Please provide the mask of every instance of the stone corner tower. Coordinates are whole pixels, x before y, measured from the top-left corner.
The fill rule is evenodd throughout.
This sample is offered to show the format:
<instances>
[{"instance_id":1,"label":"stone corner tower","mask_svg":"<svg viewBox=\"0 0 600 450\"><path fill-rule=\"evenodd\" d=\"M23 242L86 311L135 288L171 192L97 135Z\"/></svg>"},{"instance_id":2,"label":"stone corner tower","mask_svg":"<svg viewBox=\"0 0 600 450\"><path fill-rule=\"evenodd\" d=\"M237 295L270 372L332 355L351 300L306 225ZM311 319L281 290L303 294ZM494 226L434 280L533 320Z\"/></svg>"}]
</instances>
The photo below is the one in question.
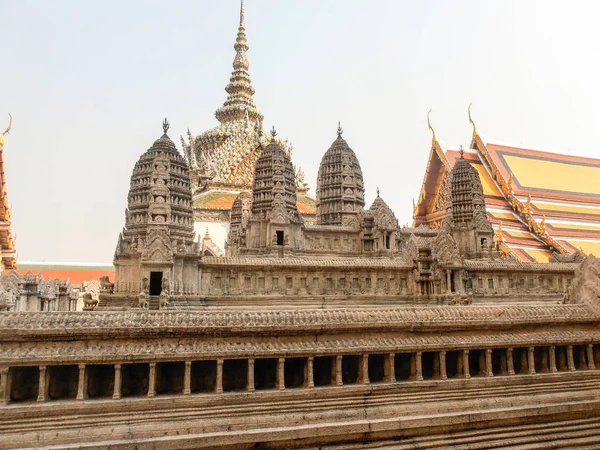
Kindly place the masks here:
<instances>
[{"instance_id":1,"label":"stone corner tower","mask_svg":"<svg viewBox=\"0 0 600 450\"><path fill-rule=\"evenodd\" d=\"M316 195L316 207L317 223L324 225L360 226L359 214L365 206L363 176L359 162L354 152L342 137L342 129L338 125L337 137L322 158L318 171Z\"/></svg>"},{"instance_id":2,"label":"stone corner tower","mask_svg":"<svg viewBox=\"0 0 600 450\"><path fill-rule=\"evenodd\" d=\"M146 294L149 298L160 295L165 296L197 292L197 286L193 285L197 277L186 277L184 282L183 272L197 266L199 255L197 246L194 242L194 229L191 188L188 166L167 134L169 125L165 118L163 125L164 134L140 157L133 170L131 178L125 226L120 234L114 257L116 272L115 293L123 293Z\"/></svg>"},{"instance_id":3,"label":"stone corner tower","mask_svg":"<svg viewBox=\"0 0 600 450\"><path fill-rule=\"evenodd\" d=\"M493 229L487 216L482 185L478 172L464 157L464 152L461 147L461 156L456 162L448 177L445 222L444 226L450 229L461 254L466 258L479 258L490 252L493 247Z\"/></svg>"}]
</instances>

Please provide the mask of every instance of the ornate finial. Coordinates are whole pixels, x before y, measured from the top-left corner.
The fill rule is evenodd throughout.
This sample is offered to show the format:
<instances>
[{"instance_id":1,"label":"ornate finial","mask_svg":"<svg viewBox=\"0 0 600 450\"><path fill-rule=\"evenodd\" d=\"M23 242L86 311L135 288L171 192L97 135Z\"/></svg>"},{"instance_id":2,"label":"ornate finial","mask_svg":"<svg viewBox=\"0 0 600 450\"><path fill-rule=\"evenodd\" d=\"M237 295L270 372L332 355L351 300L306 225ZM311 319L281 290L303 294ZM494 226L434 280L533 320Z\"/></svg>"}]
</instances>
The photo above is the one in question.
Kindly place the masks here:
<instances>
[{"instance_id":1,"label":"ornate finial","mask_svg":"<svg viewBox=\"0 0 600 450\"><path fill-rule=\"evenodd\" d=\"M277 136L277 133L274 126L273 126L271 131L270 132L272 139L272 141L274 141L276 136Z\"/></svg>"},{"instance_id":2,"label":"ornate finial","mask_svg":"<svg viewBox=\"0 0 600 450\"><path fill-rule=\"evenodd\" d=\"M380 197L380 190L378 186L376 190L377 197Z\"/></svg>"},{"instance_id":3,"label":"ornate finial","mask_svg":"<svg viewBox=\"0 0 600 450\"><path fill-rule=\"evenodd\" d=\"M248 46L245 28L245 18L244 1L241 0L240 7L240 22L234 48L236 53L233 62L233 70L230 78L229 83L225 89L228 96L222 107L218 109L215 114L218 121L222 123L234 120L242 119L246 110L250 118L253 122L256 118L263 118L262 114L258 111L254 103L253 96L255 91L252 85L249 73L249 63L247 57Z\"/></svg>"},{"instance_id":4,"label":"ornate finial","mask_svg":"<svg viewBox=\"0 0 600 450\"><path fill-rule=\"evenodd\" d=\"M460 158L463 159L464 159L464 150L462 144L460 147L459 153L460 151Z\"/></svg>"},{"instance_id":5,"label":"ornate finial","mask_svg":"<svg viewBox=\"0 0 600 450\"><path fill-rule=\"evenodd\" d=\"M338 138L341 138L342 136L343 130L341 126L341 122L338 122L337 134Z\"/></svg>"},{"instance_id":6,"label":"ornate finial","mask_svg":"<svg viewBox=\"0 0 600 450\"><path fill-rule=\"evenodd\" d=\"M7 128L0 136L0 150L2 150L4 143L4 135L10 133L12 125L12 116L9 112L8 114L10 119L9 120L9 124Z\"/></svg>"},{"instance_id":7,"label":"ornate finial","mask_svg":"<svg viewBox=\"0 0 600 450\"><path fill-rule=\"evenodd\" d=\"M432 145L434 145L437 140L436 134L431 124L430 119L430 114L432 111L432 109L430 109L427 114L427 121L428 127L432 132Z\"/></svg>"},{"instance_id":8,"label":"ornate finial","mask_svg":"<svg viewBox=\"0 0 600 450\"><path fill-rule=\"evenodd\" d=\"M168 137L167 134L169 127L170 126L168 121L167 118L165 118L162 124L164 135L163 133L163 137Z\"/></svg>"},{"instance_id":9,"label":"ornate finial","mask_svg":"<svg viewBox=\"0 0 600 450\"><path fill-rule=\"evenodd\" d=\"M503 227L502 221L500 221L497 229L494 234L493 239L496 243L502 242L504 241L503 232L502 225Z\"/></svg>"},{"instance_id":10,"label":"ornate finial","mask_svg":"<svg viewBox=\"0 0 600 450\"><path fill-rule=\"evenodd\" d=\"M245 17L244 4L244 0L241 0L240 11L240 27L244 27L245 25Z\"/></svg>"},{"instance_id":11,"label":"ornate finial","mask_svg":"<svg viewBox=\"0 0 600 450\"><path fill-rule=\"evenodd\" d=\"M469 121L473 126L473 136L474 138L477 134L477 130L474 121L472 120L471 111L471 107L472 103L470 103L468 109L468 115Z\"/></svg>"}]
</instances>

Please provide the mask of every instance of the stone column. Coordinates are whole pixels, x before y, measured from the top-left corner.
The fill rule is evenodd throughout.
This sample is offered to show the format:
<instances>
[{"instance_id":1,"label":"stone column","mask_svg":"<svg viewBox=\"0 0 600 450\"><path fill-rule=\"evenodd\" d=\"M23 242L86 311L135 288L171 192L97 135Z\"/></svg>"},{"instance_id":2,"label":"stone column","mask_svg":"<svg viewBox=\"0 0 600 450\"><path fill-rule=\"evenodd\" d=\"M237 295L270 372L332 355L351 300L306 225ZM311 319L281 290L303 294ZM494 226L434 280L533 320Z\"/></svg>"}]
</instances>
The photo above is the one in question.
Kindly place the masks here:
<instances>
[{"instance_id":1,"label":"stone column","mask_svg":"<svg viewBox=\"0 0 600 450\"><path fill-rule=\"evenodd\" d=\"M417 352L415 355L415 377L417 381L419 381L423 380L422 369L422 352Z\"/></svg>"},{"instance_id":2,"label":"stone column","mask_svg":"<svg viewBox=\"0 0 600 450\"><path fill-rule=\"evenodd\" d=\"M284 366L285 362L285 358L279 358L278 360L277 373L277 377L276 384L277 382L277 387L280 391L285 389L285 370Z\"/></svg>"},{"instance_id":3,"label":"stone column","mask_svg":"<svg viewBox=\"0 0 600 450\"><path fill-rule=\"evenodd\" d=\"M462 354L463 362L463 369L464 373L463 374L464 378L468 378L467 379L471 377L469 369L469 350L463 350Z\"/></svg>"},{"instance_id":4,"label":"stone column","mask_svg":"<svg viewBox=\"0 0 600 450\"><path fill-rule=\"evenodd\" d=\"M10 386L8 381L8 377L9 367L2 367L0 370L0 404L7 404L9 400L10 396Z\"/></svg>"},{"instance_id":5,"label":"stone column","mask_svg":"<svg viewBox=\"0 0 600 450\"><path fill-rule=\"evenodd\" d=\"M588 344L587 349L587 363L588 369L593 370L597 369L596 368L594 360L593 348L593 344Z\"/></svg>"},{"instance_id":6,"label":"stone column","mask_svg":"<svg viewBox=\"0 0 600 450\"><path fill-rule=\"evenodd\" d=\"M305 382L304 380L305 387L311 388L314 387L314 357L310 355L307 359L305 374Z\"/></svg>"},{"instance_id":7,"label":"stone column","mask_svg":"<svg viewBox=\"0 0 600 450\"><path fill-rule=\"evenodd\" d=\"M508 374L509 375L515 375L513 357L513 349L509 347L506 351L507 366Z\"/></svg>"},{"instance_id":8,"label":"stone column","mask_svg":"<svg viewBox=\"0 0 600 450\"><path fill-rule=\"evenodd\" d=\"M360 356L359 366L359 378L358 382L362 384L368 384L370 383L369 379L368 368L368 360L369 356L368 354L364 354Z\"/></svg>"},{"instance_id":9,"label":"stone column","mask_svg":"<svg viewBox=\"0 0 600 450\"><path fill-rule=\"evenodd\" d=\"M336 374L336 383L339 387L343 385L342 370L342 355L337 355L336 358L336 370L335 368Z\"/></svg>"},{"instance_id":10,"label":"stone column","mask_svg":"<svg viewBox=\"0 0 600 450\"><path fill-rule=\"evenodd\" d=\"M224 360L222 359L218 359L217 361L216 372L215 393L220 394L224 393L223 392L223 368Z\"/></svg>"},{"instance_id":11,"label":"stone column","mask_svg":"<svg viewBox=\"0 0 600 450\"><path fill-rule=\"evenodd\" d=\"M189 361L185 361L184 378L184 382L183 395L190 395L191 393L191 368L192 362L188 360Z\"/></svg>"},{"instance_id":12,"label":"stone column","mask_svg":"<svg viewBox=\"0 0 600 450\"><path fill-rule=\"evenodd\" d=\"M451 294L451 272L448 268L446 271L446 275L447 293L450 294Z\"/></svg>"},{"instance_id":13,"label":"stone column","mask_svg":"<svg viewBox=\"0 0 600 450\"><path fill-rule=\"evenodd\" d=\"M122 381L121 372L121 364L115 364L114 369L115 370L114 375L114 386L113 399L120 399L121 397L121 385Z\"/></svg>"},{"instance_id":14,"label":"stone column","mask_svg":"<svg viewBox=\"0 0 600 450\"><path fill-rule=\"evenodd\" d=\"M150 364L149 362L149 378L148 393L148 397L154 397L156 393L155 394L156 376L156 364L155 362L151 362Z\"/></svg>"},{"instance_id":15,"label":"stone column","mask_svg":"<svg viewBox=\"0 0 600 450\"><path fill-rule=\"evenodd\" d=\"M555 346L550 346L548 352L549 350L549 368L551 373L553 373L557 372L556 361L556 357Z\"/></svg>"},{"instance_id":16,"label":"stone column","mask_svg":"<svg viewBox=\"0 0 600 450\"><path fill-rule=\"evenodd\" d=\"M493 371L492 353L492 349L486 349L486 376L490 377L494 376Z\"/></svg>"},{"instance_id":17,"label":"stone column","mask_svg":"<svg viewBox=\"0 0 600 450\"><path fill-rule=\"evenodd\" d=\"M38 396L37 400L38 402L42 402L46 400L47 393L46 372L46 366L39 366L39 377Z\"/></svg>"},{"instance_id":18,"label":"stone column","mask_svg":"<svg viewBox=\"0 0 600 450\"><path fill-rule=\"evenodd\" d=\"M439 359L440 375L440 379L445 380L447 379L446 357L446 351L440 351L439 354Z\"/></svg>"},{"instance_id":19,"label":"stone column","mask_svg":"<svg viewBox=\"0 0 600 450\"><path fill-rule=\"evenodd\" d=\"M528 347L528 373L530 374L534 374L536 373L535 366L535 362L534 347Z\"/></svg>"},{"instance_id":20,"label":"stone column","mask_svg":"<svg viewBox=\"0 0 600 450\"><path fill-rule=\"evenodd\" d=\"M576 369L574 364L573 347L574 346L570 345L567 348L568 371L575 371Z\"/></svg>"},{"instance_id":21,"label":"stone column","mask_svg":"<svg viewBox=\"0 0 600 450\"><path fill-rule=\"evenodd\" d=\"M385 376L385 381L388 382L396 382L395 373L395 354L393 353L389 353L386 359Z\"/></svg>"},{"instance_id":22,"label":"stone column","mask_svg":"<svg viewBox=\"0 0 600 450\"><path fill-rule=\"evenodd\" d=\"M251 392L255 391L255 372L254 367L255 369L255 359L253 358L249 358L248 361L247 383L246 387L246 391Z\"/></svg>"},{"instance_id":23,"label":"stone column","mask_svg":"<svg viewBox=\"0 0 600 450\"><path fill-rule=\"evenodd\" d=\"M86 385L85 366L86 368L85 364L79 364L78 368L79 368L78 386L78 390L76 400L84 400L86 396L85 387L86 389L85 383Z\"/></svg>"}]
</instances>

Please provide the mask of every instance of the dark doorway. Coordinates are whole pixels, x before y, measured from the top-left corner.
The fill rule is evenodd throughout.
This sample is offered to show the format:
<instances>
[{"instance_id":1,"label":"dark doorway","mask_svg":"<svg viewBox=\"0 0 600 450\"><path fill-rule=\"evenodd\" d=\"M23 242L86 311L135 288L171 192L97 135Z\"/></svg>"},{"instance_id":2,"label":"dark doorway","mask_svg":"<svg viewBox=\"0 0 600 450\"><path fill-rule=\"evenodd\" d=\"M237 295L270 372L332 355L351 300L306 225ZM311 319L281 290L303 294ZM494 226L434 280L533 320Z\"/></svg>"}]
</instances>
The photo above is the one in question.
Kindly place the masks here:
<instances>
[{"instance_id":1,"label":"dark doorway","mask_svg":"<svg viewBox=\"0 0 600 450\"><path fill-rule=\"evenodd\" d=\"M217 361L213 360L203 360L199 361L193 361L191 367L191 393L202 392L210 392L215 390Z\"/></svg>"},{"instance_id":2,"label":"dark doorway","mask_svg":"<svg viewBox=\"0 0 600 450\"><path fill-rule=\"evenodd\" d=\"M136 396L143 396L148 394L149 378L149 365L146 363L136 363L132 364L122 364L122 393L123 397Z\"/></svg>"},{"instance_id":3,"label":"dark doorway","mask_svg":"<svg viewBox=\"0 0 600 450\"><path fill-rule=\"evenodd\" d=\"M24 367L9 367L9 375L12 380L10 388L10 402L34 401L37 399L39 390L39 367L35 366L28 366Z\"/></svg>"},{"instance_id":4,"label":"dark doorway","mask_svg":"<svg viewBox=\"0 0 600 450\"><path fill-rule=\"evenodd\" d=\"M153 296L157 296L160 295L162 288L162 283L163 273L161 272L150 272L150 284L149 295Z\"/></svg>"},{"instance_id":5,"label":"dark doorway","mask_svg":"<svg viewBox=\"0 0 600 450\"><path fill-rule=\"evenodd\" d=\"M284 245L284 231L276 231L276 239L277 245Z\"/></svg>"},{"instance_id":6,"label":"dark doorway","mask_svg":"<svg viewBox=\"0 0 600 450\"><path fill-rule=\"evenodd\" d=\"M313 369L314 373L314 385L318 387L321 386L326 386L330 385L335 378L334 371L335 364L334 357L328 356L322 357L315 357Z\"/></svg>"},{"instance_id":7,"label":"dark doorway","mask_svg":"<svg viewBox=\"0 0 600 450\"><path fill-rule=\"evenodd\" d=\"M79 369L77 365L60 365L56 366L48 366L48 396L50 400L61 399L75 399L77 394L78 386Z\"/></svg>"},{"instance_id":8,"label":"dark doorway","mask_svg":"<svg viewBox=\"0 0 600 450\"><path fill-rule=\"evenodd\" d=\"M88 398L110 398L114 392L114 365L87 365L86 368L88 378L87 391Z\"/></svg>"},{"instance_id":9,"label":"dark doorway","mask_svg":"<svg viewBox=\"0 0 600 450\"><path fill-rule=\"evenodd\" d=\"M342 362L342 378L343 384L352 384L357 382L359 374L359 355L343 355Z\"/></svg>"}]
</instances>

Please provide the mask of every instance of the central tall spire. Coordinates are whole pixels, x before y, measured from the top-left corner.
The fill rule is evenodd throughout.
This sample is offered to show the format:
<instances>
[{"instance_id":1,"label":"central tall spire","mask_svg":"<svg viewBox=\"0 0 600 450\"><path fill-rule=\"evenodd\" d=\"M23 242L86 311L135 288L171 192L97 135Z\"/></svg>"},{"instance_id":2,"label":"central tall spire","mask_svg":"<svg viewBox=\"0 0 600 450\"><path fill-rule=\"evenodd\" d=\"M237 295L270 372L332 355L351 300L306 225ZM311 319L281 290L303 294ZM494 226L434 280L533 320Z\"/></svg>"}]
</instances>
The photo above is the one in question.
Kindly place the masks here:
<instances>
[{"instance_id":1,"label":"central tall spire","mask_svg":"<svg viewBox=\"0 0 600 450\"><path fill-rule=\"evenodd\" d=\"M241 0L240 15L240 21L236 41L234 47L236 54L233 63L233 69L229 83L225 89L228 94L228 96L222 107L217 110L215 114L216 118L222 123L236 119L244 119L247 113L249 119L253 121L257 120L262 121L263 117L256 107L253 100L253 95L255 91L252 85L249 72L249 65L246 53L249 49L247 42L245 28L245 23L244 0Z\"/></svg>"}]
</instances>

